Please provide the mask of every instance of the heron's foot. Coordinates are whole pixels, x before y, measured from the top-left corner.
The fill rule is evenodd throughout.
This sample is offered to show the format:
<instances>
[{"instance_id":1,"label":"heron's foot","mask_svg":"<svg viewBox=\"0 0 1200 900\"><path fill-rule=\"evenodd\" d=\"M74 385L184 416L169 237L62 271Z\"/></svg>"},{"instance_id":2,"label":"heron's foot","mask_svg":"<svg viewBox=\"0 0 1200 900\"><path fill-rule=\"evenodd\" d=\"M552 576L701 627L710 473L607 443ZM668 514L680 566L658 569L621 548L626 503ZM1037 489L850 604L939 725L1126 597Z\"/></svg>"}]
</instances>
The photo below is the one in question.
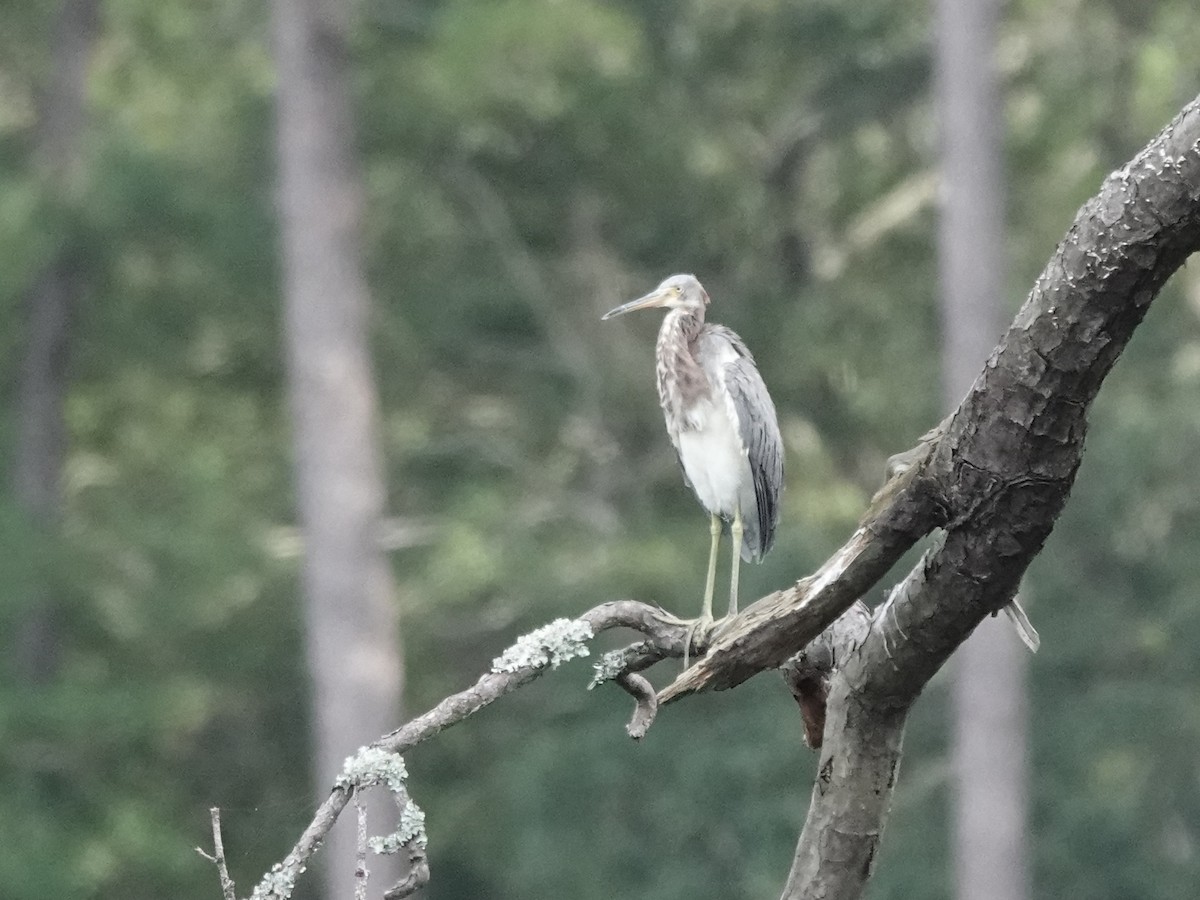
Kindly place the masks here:
<instances>
[{"instance_id":1,"label":"heron's foot","mask_svg":"<svg viewBox=\"0 0 1200 900\"><path fill-rule=\"evenodd\" d=\"M693 649L699 650L702 648L706 651L712 636L718 623L710 614L706 613L691 621L684 637L683 664L684 669L688 669ZM697 652L697 656L703 655Z\"/></svg>"},{"instance_id":2,"label":"heron's foot","mask_svg":"<svg viewBox=\"0 0 1200 900\"><path fill-rule=\"evenodd\" d=\"M709 614L704 614L691 621L685 636L683 661L684 669L688 668L693 649L697 651L696 658L704 655L715 639L720 636L728 624L736 618L736 613L731 613L719 619L715 619ZM701 648L705 653L700 653Z\"/></svg>"}]
</instances>

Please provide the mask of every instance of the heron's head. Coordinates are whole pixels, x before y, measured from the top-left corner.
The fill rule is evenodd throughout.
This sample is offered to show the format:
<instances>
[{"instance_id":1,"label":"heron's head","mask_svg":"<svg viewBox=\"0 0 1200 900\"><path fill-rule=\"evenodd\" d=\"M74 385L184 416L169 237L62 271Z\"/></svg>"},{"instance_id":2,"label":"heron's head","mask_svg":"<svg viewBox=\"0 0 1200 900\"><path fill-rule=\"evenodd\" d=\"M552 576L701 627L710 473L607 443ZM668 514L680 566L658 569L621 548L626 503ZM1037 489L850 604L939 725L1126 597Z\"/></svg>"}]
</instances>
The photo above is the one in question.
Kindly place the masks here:
<instances>
[{"instance_id":1,"label":"heron's head","mask_svg":"<svg viewBox=\"0 0 1200 900\"><path fill-rule=\"evenodd\" d=\"M695 315L702 316L710 297L695 276L690 274L678 274L669 277L660 283L656 289L644 296L626 303L611 310L601 318L605 320L640 309L657 308L682 309Z\"/></svg>"}]
</instances>

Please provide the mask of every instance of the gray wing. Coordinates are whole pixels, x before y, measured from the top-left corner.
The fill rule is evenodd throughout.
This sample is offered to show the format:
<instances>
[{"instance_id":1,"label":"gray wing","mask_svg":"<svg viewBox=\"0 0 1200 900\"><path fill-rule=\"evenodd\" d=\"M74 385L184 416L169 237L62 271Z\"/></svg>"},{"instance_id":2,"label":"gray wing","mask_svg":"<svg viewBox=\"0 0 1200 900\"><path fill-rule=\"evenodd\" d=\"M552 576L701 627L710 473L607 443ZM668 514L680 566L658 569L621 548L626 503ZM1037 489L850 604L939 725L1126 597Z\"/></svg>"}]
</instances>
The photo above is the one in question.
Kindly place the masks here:
<instances>
[{"instance_id":1,"label":"gray wing","mask_svg":"<svg viewBox=\"0 0 1200 900\"><path fill-rule=\"evenodd\" d=\"M742 555L747 560L759 560L772 546L779 517L781 496L784 484L783 465L783 448L775 407L749 350L734 331L719 325L708 325L700 337L700 359L716 361L714 365L705 364L708 375L724 388L727 406L738 423L740 437L746 449L753 490L745 492L741 505L745 528Z\"/></svg>"}]
</instances>

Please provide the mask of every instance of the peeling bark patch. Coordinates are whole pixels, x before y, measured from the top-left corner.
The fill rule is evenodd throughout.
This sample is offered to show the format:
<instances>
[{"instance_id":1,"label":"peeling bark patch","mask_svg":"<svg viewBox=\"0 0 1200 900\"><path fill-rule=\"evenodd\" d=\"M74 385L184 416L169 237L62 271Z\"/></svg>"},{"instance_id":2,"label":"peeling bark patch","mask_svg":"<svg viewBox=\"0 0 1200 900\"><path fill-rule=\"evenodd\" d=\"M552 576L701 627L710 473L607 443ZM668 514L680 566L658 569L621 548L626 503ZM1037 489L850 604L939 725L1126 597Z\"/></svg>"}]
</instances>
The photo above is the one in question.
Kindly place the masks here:
<instances>
[{"instance_id":1,"label":"peeling bark patch","mask_svg":"<svg viewBox=\"0 0 1200 900\"><path fill-rule=\"evenodd\" d=\"M880 840L879 835L872 835L866 841L865 851L861 869L861 877L864 882L870 877Z\"/></svg>"},{"instance_id":2,"label":"peeling bark patch","mask_svg":"<svg viewBox=\"0 0 1200 900\"><path fill-rule=\"evenodd\" d=\"M818 777L818 790L823 794L829 787L832 782L833 772L833 762L832 757L827 757L823 762L820 769Z\"/></svg>"}]
</instances>

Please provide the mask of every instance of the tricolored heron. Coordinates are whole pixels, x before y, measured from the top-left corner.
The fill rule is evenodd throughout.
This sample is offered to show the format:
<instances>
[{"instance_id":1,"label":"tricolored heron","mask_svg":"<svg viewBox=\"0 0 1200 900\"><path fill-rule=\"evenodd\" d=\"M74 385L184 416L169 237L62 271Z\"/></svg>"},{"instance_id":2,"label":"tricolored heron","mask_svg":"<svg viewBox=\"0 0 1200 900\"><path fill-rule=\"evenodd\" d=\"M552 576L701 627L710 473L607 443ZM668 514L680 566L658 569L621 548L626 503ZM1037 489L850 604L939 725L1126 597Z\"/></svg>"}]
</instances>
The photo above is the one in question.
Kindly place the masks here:
<instances>
[{"instance_id":1,"label":"tricolored heron","mask_svg":"<svg viewBox=\"0 0 1200 900\"><path fill-rule=\"evenodd\" d=\"M738 612L739 559L758 562L773 544L783 483L783 448L774 406L749 350L735 332L721 325L704 323L709 296L693 275L681 274L668 277L654 291L605 313L604 320L639 309L667 308L656 345L657 386L668 432L688 483L710 516L711 541L701 623L711 623L716 566L723 520L729 522L732 539L729 616Z\"/></svg>"}]
</instances>

